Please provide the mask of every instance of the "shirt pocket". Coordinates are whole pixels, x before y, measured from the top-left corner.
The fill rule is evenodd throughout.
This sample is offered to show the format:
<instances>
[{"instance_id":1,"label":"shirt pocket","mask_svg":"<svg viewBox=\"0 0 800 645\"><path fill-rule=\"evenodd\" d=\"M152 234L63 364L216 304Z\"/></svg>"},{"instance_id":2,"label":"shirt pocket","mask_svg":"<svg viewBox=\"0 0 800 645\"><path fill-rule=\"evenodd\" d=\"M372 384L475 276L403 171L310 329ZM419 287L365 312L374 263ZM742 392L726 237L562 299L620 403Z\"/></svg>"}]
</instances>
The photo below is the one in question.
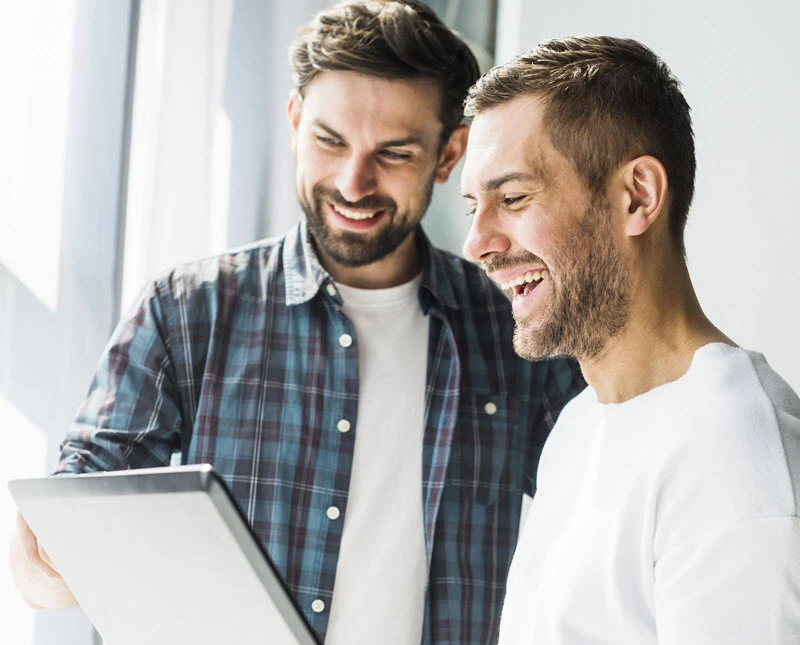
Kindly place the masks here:
<instances>
[{"instance_id":1,"label":"shirt pocket","mask_svg":"<svg viewBox=\"0 0 800 645\"><path fill-rule=\"evenodd\" d=\"M511 491L522 489L525 453L524 444L520 439L513 407L514 402L511 396L468 390L460 393L458 418L454 432L447 478L448 486L457 488L461 496L470 498L481 504L492 505Z\"/></svg>"}]
</instances>

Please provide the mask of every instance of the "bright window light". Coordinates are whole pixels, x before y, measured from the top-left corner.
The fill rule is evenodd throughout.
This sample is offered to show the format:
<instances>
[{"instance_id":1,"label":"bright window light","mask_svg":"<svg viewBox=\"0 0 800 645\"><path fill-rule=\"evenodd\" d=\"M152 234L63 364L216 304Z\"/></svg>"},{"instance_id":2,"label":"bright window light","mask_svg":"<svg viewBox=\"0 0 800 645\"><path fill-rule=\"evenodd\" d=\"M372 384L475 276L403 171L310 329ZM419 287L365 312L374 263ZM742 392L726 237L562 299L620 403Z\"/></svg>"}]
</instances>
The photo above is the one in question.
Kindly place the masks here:
<instances>
[{"instance_id":1,"label":"bright window light","mask_svg":"<svg viewBox=\"0 0 800 645\"><path fill-rule=\"evenodd\" d=\"M3 100L0 107L0 261L53 312L57 309L65 165L74 28L77 0L27 0L23 2L7 2L0 5L0 76L3 80Z\"/></svg>"},{"instance_id":2,"label":"bright window light","mask_svg":"<svg viewBox=\"0 0 800 645\"><path fill-rule=\"evenodd\" d=\"M0 554L2 561L0 568L0 608L3 618L0 622L0 643L20 645L34 645L34 611L23 602L6 573L8 548L12 534L15 529L16 508L7 488L7 479L44 475L46 459L45 453L47 442L44 434L4 397L0 395L0 428L3 428L4 446L0 454L0 470L3 480L0 484Z\"/></svg>"}]
</instances>

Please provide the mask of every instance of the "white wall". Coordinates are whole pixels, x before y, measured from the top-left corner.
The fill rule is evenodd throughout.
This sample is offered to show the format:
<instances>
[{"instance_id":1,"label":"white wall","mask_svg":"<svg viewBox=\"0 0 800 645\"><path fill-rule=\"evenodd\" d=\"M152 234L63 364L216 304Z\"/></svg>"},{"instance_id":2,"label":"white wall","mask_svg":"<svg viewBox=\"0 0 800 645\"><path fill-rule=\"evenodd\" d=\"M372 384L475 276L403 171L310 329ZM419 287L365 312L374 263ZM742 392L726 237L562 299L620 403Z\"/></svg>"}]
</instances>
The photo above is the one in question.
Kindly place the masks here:
<instances>
[{"instance_id":1,"label":"white wall","mask_svg":"<svg viewBox=\"0 0 800 645\"><path fill-rule=\"evenodd\" d=\"M793 0L767 0L735 4L720 0L671 0L667 2L643 2L631 0L559 0L501 0L500 36L498 40L498 61L502 62L544 40L555 37L601 34L637 38L662 57L683 84L684 93L692 108L698 161L696 196L687 228L687 247L690 270L701 302L712 321L740 345L763 352L770 363L796 390L800 391L800 301L795 260L800 254L800 211L796 191L800 181L800 76L797 53L797 31L800 26L800 3Z\"/></svg>"}]
</instances>

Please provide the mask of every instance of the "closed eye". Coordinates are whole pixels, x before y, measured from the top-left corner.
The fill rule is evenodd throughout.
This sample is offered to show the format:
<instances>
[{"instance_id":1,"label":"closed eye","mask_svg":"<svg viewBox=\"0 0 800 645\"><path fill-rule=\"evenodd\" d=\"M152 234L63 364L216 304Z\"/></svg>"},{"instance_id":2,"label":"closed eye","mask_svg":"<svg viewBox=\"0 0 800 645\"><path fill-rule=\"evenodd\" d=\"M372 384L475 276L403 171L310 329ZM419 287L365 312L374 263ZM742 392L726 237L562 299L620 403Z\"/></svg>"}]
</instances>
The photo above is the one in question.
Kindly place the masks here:
<instances>
[{"instance_id":1,"label":"closed eye","mask_svg":"<svg viewBox=\"0 0 800 645\"><path fill-rule=\"evenodd\" d=\"M411 153L392 150L383 150L379 152L383 157L389 160L396 161L400 161L407 160L411 158Z\"/></svg>"},{"instance_id":2,"label":"closed eye","mask_svg":"<svg viewBox=\"0 0 800 645\"><path fill-rule=\"evenodd\" d=\"M317 142L326 147L336 147L342 145L341 141L338 140L331 137L320 135L316 135Z\"/></svg>"}]
</instances>

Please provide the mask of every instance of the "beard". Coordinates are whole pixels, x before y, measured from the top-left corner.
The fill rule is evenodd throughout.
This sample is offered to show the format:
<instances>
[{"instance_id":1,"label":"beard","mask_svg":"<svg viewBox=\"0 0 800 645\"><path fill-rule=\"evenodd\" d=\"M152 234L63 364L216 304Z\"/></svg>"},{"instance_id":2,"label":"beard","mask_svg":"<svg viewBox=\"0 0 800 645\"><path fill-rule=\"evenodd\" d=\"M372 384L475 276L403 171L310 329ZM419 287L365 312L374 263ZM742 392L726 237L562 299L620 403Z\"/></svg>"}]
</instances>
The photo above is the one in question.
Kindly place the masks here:
<instances>
[{"instance_id":1,"label":"beard","mask_svg":"<svg viewBox=\"0 0 800 645\"><path fill-rule=\"evenodd\" d=\"M390 198L370 195L356 202L350 202L344 199L339 190L327 188L319 184L313 187L311 203L298 187L298 200L306 217L309 232L318 249L334 262L345 267L359 267L371 264L386 257L396 250L420 222L431 201L434 182L434 174L427 181L421 201L404 212L398 212L396 202ZM346 208L355 209L380 210L384 211L382 217L389 220L388 224L383 224L376 235L351 231L335 231L326 221L323 211L325 202L339 204Z\"/></svg>"},{"instance_id":2,"label":"beard","mask_svg":"<svg viewBox=\"0 0 800 645\"><path fill-rule=\"evenodd\" d=\"M582 360L592 360L602 353L607 343L625 328L629 316L630 286L629 270L621 253L610 237L610 206L591 199L578 226L553 257L547 273L551 280L552 298L542 315L515 318L514 348L518 355L530 361L559 356L572 356ZM526 257L513 259L513 264L542 261L530 254Z\"/></svg>"}]
</instances>

